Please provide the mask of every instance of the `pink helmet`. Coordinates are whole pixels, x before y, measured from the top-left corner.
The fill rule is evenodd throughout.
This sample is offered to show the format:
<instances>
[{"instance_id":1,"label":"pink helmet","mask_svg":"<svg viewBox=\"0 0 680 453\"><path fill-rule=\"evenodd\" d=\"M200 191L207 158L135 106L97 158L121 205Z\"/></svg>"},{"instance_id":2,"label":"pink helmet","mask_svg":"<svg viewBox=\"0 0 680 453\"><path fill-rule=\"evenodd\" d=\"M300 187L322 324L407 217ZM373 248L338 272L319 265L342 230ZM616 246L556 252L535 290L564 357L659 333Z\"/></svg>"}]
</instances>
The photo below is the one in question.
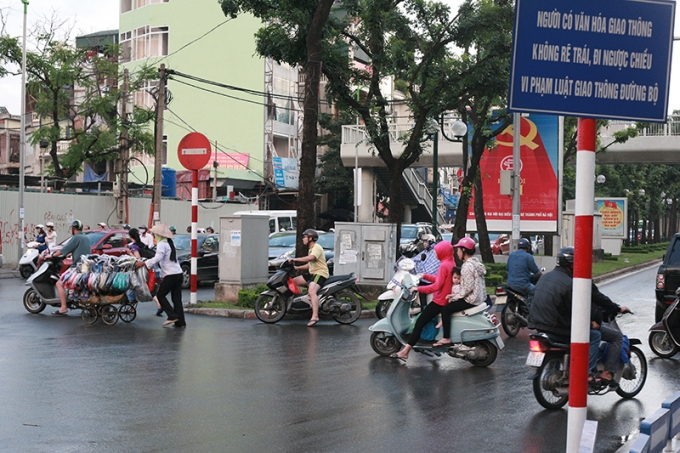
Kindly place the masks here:
<instances>
[{"instance_id":1,"label":"pink helmet","mask_svg":"<svg viewBox=\"0 0 680 453\"><path fill-rule=\"evenodd\" d=\"M473 239L468 237L463 237L452 247L461 247L470 251L474 252L475 248L475 243Z\"/></svg>"}]
</instances>

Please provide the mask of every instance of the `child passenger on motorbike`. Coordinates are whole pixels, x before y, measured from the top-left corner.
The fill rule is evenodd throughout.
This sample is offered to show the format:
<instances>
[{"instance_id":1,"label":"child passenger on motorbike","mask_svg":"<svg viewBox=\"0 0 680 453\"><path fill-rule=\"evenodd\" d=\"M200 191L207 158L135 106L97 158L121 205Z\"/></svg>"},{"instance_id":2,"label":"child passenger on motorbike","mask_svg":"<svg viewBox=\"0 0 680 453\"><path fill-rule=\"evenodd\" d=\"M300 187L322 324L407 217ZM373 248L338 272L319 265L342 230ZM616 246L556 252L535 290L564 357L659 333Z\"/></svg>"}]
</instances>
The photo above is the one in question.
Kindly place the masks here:
<instances>
[{"instance_id":1,"label":"child passenger on motorbike","mask_svg":"<svg viewBox=\"0 0 680 453\"><path fill-rule=\"evenodd\" d=\"M460 286L461 276L461 268L455 267L452 274L452 284L451 293L446 298L450 300L455 300L460 298L459 294L461 290L461 284ZM441 320L436 326L437 329L441 328L443 324Z\"/></svg>"},{"instance_id":2,"label":"child passenger on motorbike","mask_svg":"<svg viewBox=\"0 0 680 453\"><path fill-rule=\"evenodd\" d=\"M392 354L390 357L405 361L407 360L410 350L414 347L420 338L423 327L434 318L441 313L448 302L446 297L449 293L453 269L455 266L453 259L453 248L450 242L446 241L442 241L435 245L434 249L440 264L437 275L423 275L423 278L435 283L425 286L420 286L411 288L411 293L416 291L428 294L434 294L432 303L427 304L416 321L413 331L409 338L408 342L400 352Z\"/></svg>"},{"instance_id":3,"label":"child passenger on motorbike","mask_svg":"<svg viewBox=\"0 0 680 453\"><path fill-rule=\"evenodd\" d=\"M477 258L473 257L475 250L475 244L473 239L464 236L455 246L457 257L464 262L461 267L461 275L460 292L457 294L452 294L447 297L448 304L442 310L443 338L432 346L445 346L451 344L450 335L450 331L451 317L453 313L477 306L486 303L486 295L484 275L486 274L486 268Z\"/></svg>"}]
</instances>

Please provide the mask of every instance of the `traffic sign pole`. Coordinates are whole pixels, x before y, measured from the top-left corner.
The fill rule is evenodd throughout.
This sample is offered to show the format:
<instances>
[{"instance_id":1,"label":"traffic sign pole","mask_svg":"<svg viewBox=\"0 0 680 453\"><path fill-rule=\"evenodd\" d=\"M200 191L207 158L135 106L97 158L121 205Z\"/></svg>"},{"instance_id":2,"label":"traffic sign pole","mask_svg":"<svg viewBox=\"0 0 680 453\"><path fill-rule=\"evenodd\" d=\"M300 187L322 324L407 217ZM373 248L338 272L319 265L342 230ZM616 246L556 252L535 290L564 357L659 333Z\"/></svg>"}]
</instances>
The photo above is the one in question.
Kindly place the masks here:
<instances>
[{"instance_id":1,"label":"traffic sign pole","mask_svg":"<svg viewBox=\"0 0 680 453\"><path fill-rule=\"evenodd\" d=\"M574 233L575 247L573 272L572 311L569 386L569 402L567 436L567 453L575 453L579 451L581 437L587 414L588 362L591 319L590 319L592 276L593 208L595 163L596 121L591 118L578 118L578 132L576 164L575 227Z\"/></svg>"},{"instance_id":2,"label":"traffic sign pole","mask_svg":"<svg viewBox=\"0 0 680 453\"><path fill-rule=\"evenodd\" d=\"M192 170L192 188L191 192L192 200L191 237L191 249L190 304L197 304L197 242L198 208L198 171L207 165L211 156L211 148L209 140L203 134L196 132L192 132L183 137L178 146L178 157L181 164L189 170Z\"/></svg>"}]
</instances>

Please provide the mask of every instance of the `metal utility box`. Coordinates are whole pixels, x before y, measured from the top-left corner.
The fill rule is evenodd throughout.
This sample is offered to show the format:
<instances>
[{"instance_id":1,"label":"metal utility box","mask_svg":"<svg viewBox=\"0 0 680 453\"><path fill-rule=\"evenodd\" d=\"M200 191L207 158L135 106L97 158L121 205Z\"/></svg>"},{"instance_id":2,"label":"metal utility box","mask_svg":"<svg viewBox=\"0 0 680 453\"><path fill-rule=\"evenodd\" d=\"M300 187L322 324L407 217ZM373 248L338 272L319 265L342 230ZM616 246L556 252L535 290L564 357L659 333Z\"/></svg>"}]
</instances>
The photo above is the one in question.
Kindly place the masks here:
<instances>
[{"instance_id":1,"label":"metal utility box","mask_svg":"<svg viewBox=\"0 0 680 453\"><path fill-rule=\"evenodd\" d=\"M220 230L219 275L220 283L246 285L266 282L268 276L268 242L269 230L267 217L246 215L220 218Z\"/></svg>"},{"instance_id":2,"label":"metal utility box","mask_svg":"<svg viewBox=\"0 0 680 453\"><path fill-rule=\"evenodd\" d=\"M393 275L393 267L396 260L396 224L372 223L347 223L335 222L335 262L334 275L354 273L360 277L359 285L386 285Z\"/></svg>"}]
</instances>

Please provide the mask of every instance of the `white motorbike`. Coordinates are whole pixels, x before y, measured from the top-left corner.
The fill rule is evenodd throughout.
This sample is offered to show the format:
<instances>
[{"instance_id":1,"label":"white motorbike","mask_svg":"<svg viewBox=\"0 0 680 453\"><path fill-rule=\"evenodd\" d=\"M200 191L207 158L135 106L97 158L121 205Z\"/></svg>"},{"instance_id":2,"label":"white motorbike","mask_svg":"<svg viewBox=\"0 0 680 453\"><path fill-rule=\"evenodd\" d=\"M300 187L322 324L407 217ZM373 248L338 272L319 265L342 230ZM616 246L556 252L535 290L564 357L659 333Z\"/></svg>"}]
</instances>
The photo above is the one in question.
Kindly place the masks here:
<instances>
[{"instance_id":1,"label":"white motorbike","mask_svg":"<svg viewBox=\"0 0 680 453\"><path fill-rule=\"evenodd\" d=\"M395 299L401 290L401 285L403 280L406 275L411 275L415 281L419 281L421 276L410 274L415 267L415 262L409 258L405 258L397 261L397 270L395 274L387 285L387 290L378 296L378 302L375 309L376 318L381 319L385 317L393 300ZM414 298L410 310L411 315L417 314L421 309L418 298ZM428 303L431 301L432 295L427 295Z\"/></svg>"},{"instance_id":2,"label":"white motorbike","mask_svg":"<svg viewBox=\"0 0 680 453\"><path fill-rule=\"evenodd\" d=\"M19 269L21 277L26 279L32 275L38 268L38 259L41 253L37 250L39 244L35 241L31 241L26 244L26 251L22 256L19 261Z\"/></svg>"}]
</instances>

